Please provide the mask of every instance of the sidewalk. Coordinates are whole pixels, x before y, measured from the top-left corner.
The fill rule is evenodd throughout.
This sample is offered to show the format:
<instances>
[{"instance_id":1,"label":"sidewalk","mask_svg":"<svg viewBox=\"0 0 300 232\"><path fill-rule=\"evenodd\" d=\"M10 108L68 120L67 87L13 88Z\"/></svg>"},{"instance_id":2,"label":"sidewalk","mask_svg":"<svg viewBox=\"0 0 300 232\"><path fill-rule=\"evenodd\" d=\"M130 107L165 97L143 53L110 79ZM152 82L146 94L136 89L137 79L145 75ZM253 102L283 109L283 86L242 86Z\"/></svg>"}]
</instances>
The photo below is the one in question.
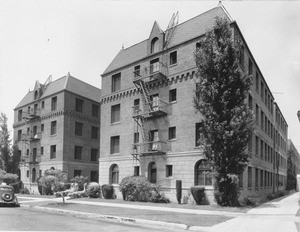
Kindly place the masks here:
<instances>
[{"instance_id":1,"label":"sidewalk","mask_svg":"<svg viewBox=\"0 0 300 232\"><path fill-rule=\"evenodd\" d=\"M84 199L86 200L78 199L66 200L65 204L62 203L62 198L53 198L55 199L19 196L21 207L33 208L37 210L44 210L72 215L92 218L97 219L114 220L120 222L158 225L197 231L231 231L270 231L275 232L274 227L271 231L262 227L257 228L257 223L263 226L262 222L269 223L270 219L276 215L275 221L283 221L286 227L284 228L293 228L285 231L293 232L298 230L293 230L294 227L288 227L295 224L295 216L299 208L298 204L295 204L299 198L299 192L285 198L272 201L251 210L247 213L243 212L230 212L230 208L226 211L194 209L153 206L153 204L140 204L104 202L95 200ZM255 220L259 217L261 220L257 222L253 222L254 218ZM248 226L241 226L241 223ZM249 230L253 228L256 230Z\"/></svg>"}]
</instances>

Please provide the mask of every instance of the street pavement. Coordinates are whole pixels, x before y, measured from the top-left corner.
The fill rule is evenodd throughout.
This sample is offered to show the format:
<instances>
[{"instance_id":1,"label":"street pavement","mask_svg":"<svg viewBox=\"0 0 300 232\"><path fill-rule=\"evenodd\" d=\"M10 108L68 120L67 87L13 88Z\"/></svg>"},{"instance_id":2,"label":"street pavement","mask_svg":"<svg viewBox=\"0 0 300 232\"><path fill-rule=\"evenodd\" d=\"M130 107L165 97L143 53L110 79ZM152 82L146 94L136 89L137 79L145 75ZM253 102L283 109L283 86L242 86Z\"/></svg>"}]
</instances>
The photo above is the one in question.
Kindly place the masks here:
<instances>
[{"instance_id":1,"label":"street pavement","mask_svg":"<svg viewBox=\"0 0 300 232\"><path fill-rule=\"evenodd\" d=\"M164 226L170 228L174 228L195 231L220 232L255 232L259 231L270 232L300 232L299 192L294 193L294 194L268 202L250 210L246 213L240 213L220 211L215 211L162 207L144 205L124 204L101 202L93 202L78 200L66 200L66 202L75 204L99 206L116 208L122 210L122 208L127 209L142 210L151 210L155 212L186 214L209 215L217 215L235 217L232 219L209 227L188 225L184 224L166 222L116 216L106 215L102 215L91 213L74 211L63 209L51 208L47 208L48 205L40 206L36 203L41 202L62 202L61 198L52 199L28 197L20 196L21 206L38 210L55 212L97 219L112 220L116 222L131 223L159 226Z\"/></svg>"}]
</instances>

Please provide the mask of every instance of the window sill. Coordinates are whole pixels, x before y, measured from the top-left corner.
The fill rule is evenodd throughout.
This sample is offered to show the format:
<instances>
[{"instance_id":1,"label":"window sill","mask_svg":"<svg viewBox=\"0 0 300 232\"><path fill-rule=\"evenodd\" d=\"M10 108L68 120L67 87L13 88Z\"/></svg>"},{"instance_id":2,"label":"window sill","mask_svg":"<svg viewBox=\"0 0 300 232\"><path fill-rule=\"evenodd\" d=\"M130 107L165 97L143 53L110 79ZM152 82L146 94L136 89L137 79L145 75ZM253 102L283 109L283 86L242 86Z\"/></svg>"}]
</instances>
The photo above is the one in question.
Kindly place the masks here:
<instances>
[{"instance_id":1,"label":"window sill","mask_svg":"<svg viewBox=\"0 0 300 232\"><path fill-rule=\"evenodd\" d=\"M170 68L174 67L178 65L177 61L176 63L172 64L169 65L169 69Z\"/></svg>"},{"instance_id":2,"label":"window sill","mask_svg":"<svg viewBox=\"0 0 300 232\"><path fill-rule=\"evenodd\" d=\"M120 156L120 153L112 153L109 155L114 156Z\"/></svg>"},{"instance_id":3,"label":"window sill","mask_svg":"<svg viewBox=\"0 0 300 232\"><path fill-rule=\"evenodd\" d=\"M120 121L116 122L111 123L111 126L118 125L120 124Z\"/></svg>"},{"instance_id":4,"label":"window sill","mask_svg":"<svg viewBox=\"0 0 300 232\"><path fill-rule=\"evenodd\" d=\"M177 138L173 138L175 139L170 139L167 141L172 142L178 141L177 140Z\"/></svg>"},{"instance_id":5,"label":"window sill","mask_svg":"<svg viewBox=\"0 0 300 232\"><path fill-rule=\"evenodd\" d=\"M51 134L50 137L54 137L58 135L56 134Z\"/></svg>"},{"instance_id":6,"label":"window sill","mask_svg":"<svg viewBox=\"0 0 300 232\"><path fill-rule=\"evenodd\" d=\"M173 100L175 101L170 101L169 104L176 104L177 102L177 100Z\"/></svg>"}]
</instances>

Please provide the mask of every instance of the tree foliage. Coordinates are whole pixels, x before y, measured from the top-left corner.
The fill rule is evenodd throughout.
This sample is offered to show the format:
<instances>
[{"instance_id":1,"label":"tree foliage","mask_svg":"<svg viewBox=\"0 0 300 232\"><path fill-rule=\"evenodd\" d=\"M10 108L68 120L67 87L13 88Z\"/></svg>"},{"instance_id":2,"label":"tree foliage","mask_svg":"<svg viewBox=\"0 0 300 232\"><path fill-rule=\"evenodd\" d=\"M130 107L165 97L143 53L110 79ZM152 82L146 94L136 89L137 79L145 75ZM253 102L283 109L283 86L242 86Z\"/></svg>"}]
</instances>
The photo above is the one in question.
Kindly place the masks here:
<instances>
[{"instance_id":1,"label":"tree foliage","mask_svg":"<svg viewBox=\"0 0 300 232\"><path fill-rule=\"evenodd\" d=\"M292 152L290 151L288 152L287 167L287 179L286 190L291 190L296 189L296 174L294 169L294 165L292 159Z\"/></svg>"},{"instance_id":2,"label":"tree foliage","mask_svg":"<svg viewBox=\"0 0 300 232\"><path fill-rule=\"evenodd\" d=\"M8 173L17 173L18 166L20 161L20 158L18 152L18 147L15 143L11 148L11 142L10 135L7 124L7 120L8 120L5 114L1 112L0 119L0 164L2 163L3 170L7 172Z\"/></svg>"},{"instance_id":3,"label":"tree foliage","mask_svg":"<svg viewBox=\"0 0 300 232\"><path fill-rule=\"evenodd\" d=\"M243 172L248 162L248 155L246 151L247 146L252 130L252 112L248 107L246 101L251 84L251 78L241 73L239 68L238 61L240 47L238 43L234 43L231 30L228 22L222 18L217 18L213 29L209 30L201 41L201 46L195 51L195 61L198 69L199 81L196 85L194 100L194 105L197 111L201 112L202 118L201 128L199 132L202 136L201 145L203 145L205 155L214 168L215 174L215 197L218 204L223 205L233 206L238 204L238 192L236 176Z\"/></svg>"}]
</instances>

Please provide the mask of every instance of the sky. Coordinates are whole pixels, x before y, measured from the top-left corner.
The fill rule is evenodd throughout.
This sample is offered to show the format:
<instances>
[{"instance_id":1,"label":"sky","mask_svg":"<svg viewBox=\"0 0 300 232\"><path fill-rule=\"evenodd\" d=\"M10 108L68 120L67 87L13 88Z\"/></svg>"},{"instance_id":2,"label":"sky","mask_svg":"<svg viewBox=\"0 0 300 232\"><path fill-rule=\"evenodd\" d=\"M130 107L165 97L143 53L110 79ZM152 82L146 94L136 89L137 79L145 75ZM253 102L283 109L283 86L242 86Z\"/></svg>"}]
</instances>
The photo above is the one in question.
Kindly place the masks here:
<instances>
[{"instance_id":1,"label":"sky","mask_svg":"<svg viewBox=\"0 0 300 232\"><path fill-rule=\"evenodd\" d=\"M218 1L136 1L64 0L0 0L0 111L6 114L8 118L8 123L12 136L13 110L29 90L33 90L36 79L43 84L51 74L53 81L69 73L79 79L97 87L101 88L101 75L122 47L126 48L148 38L154 22L157 21L162 30L166 29L173 13L179 11L179 24L218 5ZM288 124L288 136L300 151L300 124L297 117L297 112L300 108L300 1L222 1L223 5L238 25L246 41Z\"/></svg>"}]
</instances>

